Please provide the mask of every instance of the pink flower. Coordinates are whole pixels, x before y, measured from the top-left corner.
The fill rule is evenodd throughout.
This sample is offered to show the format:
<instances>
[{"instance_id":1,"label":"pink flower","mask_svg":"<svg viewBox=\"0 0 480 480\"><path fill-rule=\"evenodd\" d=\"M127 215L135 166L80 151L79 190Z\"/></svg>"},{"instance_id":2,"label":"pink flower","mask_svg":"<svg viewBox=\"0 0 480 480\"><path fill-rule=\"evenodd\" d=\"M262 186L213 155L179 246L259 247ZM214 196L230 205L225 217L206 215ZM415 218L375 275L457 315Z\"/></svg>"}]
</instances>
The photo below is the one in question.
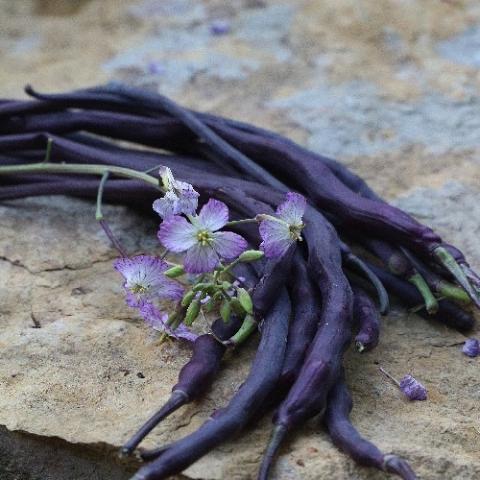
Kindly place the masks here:
<instances>
[{"instance_id":1,"label":"pink flower","mask_svg":"<svg viewBox=\"0 0 480 480\"><path fill-rule=\"evenodd\" d=\"M171 337L184 339L193 343L199 336L193 332L187 327L185 325L181 324L174 329L167 325L168 315L159 311L155 306L147 302L140 307L140 312L146 323L156 330L167 333Z\"/></svg>"},{"instance_id":2,"label":"pink flower","mask_svg":"<svg viewBox=\"0 0 480 480\"><path fill-rule=\"evenodd\" d=\"M297 193L291 192L286 194L286 200L281 204L277 208L275 216L265 215L258 216L263 219L260 224L259 230L262 241L260 247L268 258L277 258L282 256L294 242L301 239L301 232L304 226L303 221L303 217L306 207L306 202L305 197Z\"/></svg>"},{"instance_id":3,"label":"pink flower","mask_svg":"<svg viewBox=\"0 0 480 480\"><path fill-rule=\"evenodd\" d=\"M201 273L213 271L222 259L234 259L247 248L247 243L243 237L232 232L218 232L228 221L229 213L228 208L224 203L211 198L202 208L198 216L190 217L188 221L182 216L170 216L162 222L158 235L160 242L170 251L175 253L186 252L184 263L185 271L189 273Z\"/></svg>"},{"instance_id":4,"label":"pink flower","mask_svg":"<svg viewBox=\"0 0 480 480\"><path fill-rule=\"evenodd\" d=\"M124 287L127 292L127 305L134 307L140 307L143 303L158 299L180 300L183 295L183 287L177 282L165 276L164 273L169 267L167 263L161 259L153 256L140 255L134 257L117 259L114 264L114 268L123 276L125 280Z\"/></svg>"},{"instance_id":5,"label":"pink flower","mask_svg":"<svg viewBox=\"0 0 480 480\"><path fill-rule=\"evenodd\" d=\"M164 186L167 191L163 197L154 201L153 206L153 210L157 212L163 220L172 215L182 214L193 215L198 207L198 201L199 193L195 191L191 185L185 182L179 181L175 179L170 168L166 167L160 167L160 175Z\"/></svg>"}]
</instances>

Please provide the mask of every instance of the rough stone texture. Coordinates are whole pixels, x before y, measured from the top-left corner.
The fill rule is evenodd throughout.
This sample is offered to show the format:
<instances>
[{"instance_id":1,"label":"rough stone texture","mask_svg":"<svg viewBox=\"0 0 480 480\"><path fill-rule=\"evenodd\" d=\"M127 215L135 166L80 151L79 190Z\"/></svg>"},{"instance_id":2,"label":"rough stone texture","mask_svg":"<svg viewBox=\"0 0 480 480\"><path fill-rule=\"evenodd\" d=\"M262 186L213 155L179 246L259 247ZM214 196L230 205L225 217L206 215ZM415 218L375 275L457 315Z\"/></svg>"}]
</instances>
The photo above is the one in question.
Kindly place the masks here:
<instances>
[{"instance_id":1,"label":"rough stone texture","mask_svg":"<svg viewBox=\"0 0 480 480\"><path fill-rule=\"evenodd\" d=\"M196 108L215 111L281 131L311 148L340 158L366 178L382 194L434 227L468 253L472 263L480 268L479 227L480 166L478 39L480 8L477 1L379 1L369 0L241 1L151 0L120 2L114 0L69 2L49 0L15 2L0 0L1 97L21 96L21 86L28 82L45 91L75 88L114 79L158 89ZM115 254L93 220L93 204L72 199L46 198L4 203L0 207L0 426L0 479L127 478L136 464L119 464L113 452L166 397L189 350L174 342L158 347L155 336L124 306L118 277L110 266ZM423 479L470 479L480 477L479 361L461 355L463 336L395 307L385 321L379 348L361 357L353 351L347 355L347 375L354 397L353 419L361 431L385 450L406 456ZM384 479L384 474L358 467L333 447L319 423L313 420L285 445L275 471L275 479ZM269 419L265 419L238 439L227 443L184 472L189 479L252 479L269 433ZM168 419L144 444L149 447L182 436L197 427L213 409L221 407L243 381L255 346L250 344L240 356L230 358L214 388L202 402L190 406ZM155 226L124 208L108 207L108 218L131 252L156 250ZM397 376L412 372L429 390L429 401L410 403L377 371L379 363ZM219 19L230 22L228 34L212 36L209 25ZM57 464L51 459L55 454L63 459Z\"/></svg>"}]
</instances>

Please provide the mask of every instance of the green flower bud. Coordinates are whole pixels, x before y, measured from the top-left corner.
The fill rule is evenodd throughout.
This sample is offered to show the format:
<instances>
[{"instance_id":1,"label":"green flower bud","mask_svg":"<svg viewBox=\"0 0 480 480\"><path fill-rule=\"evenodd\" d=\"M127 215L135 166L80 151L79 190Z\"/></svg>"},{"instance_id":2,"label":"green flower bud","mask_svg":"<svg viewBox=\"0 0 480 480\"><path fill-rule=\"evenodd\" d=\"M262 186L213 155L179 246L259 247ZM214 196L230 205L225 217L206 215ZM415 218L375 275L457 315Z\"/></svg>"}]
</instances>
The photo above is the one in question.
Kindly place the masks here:
<instances>
[{"instance_id":1,"label":"green flower bud","mask_svg":"<svg viewBox=\"0 0 480 480\"><path fill-rule=\"evenodd\" d=\"M194 292L205 291L209 293L213 290L214 286L212 283L199 283L195 285L194 285L192 289Z\"/></svg>"},{"instance_id":2,"label":"green flower bud","mask_svg":"<svg viewBox=\"0 0 480 480\"><path fill-rule=\"evenodd\" d=\"M222 289L224 290L228 290L232 288L232 284L231 283L227 281L223 281L221 285Z\"/></svg>"},{"instance_id":3,"label":"green flower bud","mask_svg":"<svg viewBox=\"0 0 480 480\"><path fill-rule=\"evenodd\" d=\"M257 250L246 250L239 256L238 260L241 262L252 262L261 259L264 255L265 254L261 251Z\"/></svg>"},{"instance_id":4,"label":"green flower bud","mask_svg":"<svg viewBox=\"0 0 480 480\"><path fill-rule=\"evenodd\" d=\"M245 311L246 312L251 315L253 314L253 303L250 294L243 288L237 288L237 297L241 305Z\"/></svg>"},{"instance_id":5,"label":"green flower bud","mask_svg":"<svg viewBox=\"0 0 480 480\"><path fill-rule=\"evenodd\" d=\"M175 278L180 276L184 274L185 272L184 267L180 265L175 265L168 269L164 272L165 276L169 277L170 278Z\"/></svg>"},{"instance_id":6,"label":"green flower bud","mask_svg":"<svg viewBox=\"0 0 480 480\"><path fill-rule=\"evenodd\" d=\"M197 293L191 290L184 295L181 301L181 306L184 307L188 307L195 296L196 294Z\"/></svg>"},{"instance_id":7,"label":"green flower bud","mask_svg":"<svg viewBox=\"0 0 480 480\"><path fill-rule=\"evenodd\" d=\"M230 303L228 300L224 300L220 308L220 314L224 322L226 323L229 321L231 313L231 308Z\"/></svg>"},{"instance_id":8,"label":"green flower bud","mask_svg":"<svg viewBox=\"0 0 480 480\"><path fill-rule=\"evenodd\" d=\"M187 310L184 321L185 325L190 326L192 325L194 321L197 317L200 312L200 302L198 299L194 299L190 304L187 309Z\"/></svg>"}]
</instances>

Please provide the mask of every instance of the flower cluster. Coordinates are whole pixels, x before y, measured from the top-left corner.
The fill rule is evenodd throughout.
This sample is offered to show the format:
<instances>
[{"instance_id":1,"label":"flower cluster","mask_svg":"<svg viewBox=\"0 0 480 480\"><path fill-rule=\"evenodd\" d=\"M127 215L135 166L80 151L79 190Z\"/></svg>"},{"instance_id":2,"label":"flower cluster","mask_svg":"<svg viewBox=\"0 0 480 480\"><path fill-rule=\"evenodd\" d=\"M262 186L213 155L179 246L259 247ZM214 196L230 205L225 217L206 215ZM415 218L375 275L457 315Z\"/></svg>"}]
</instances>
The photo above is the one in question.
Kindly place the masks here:
<instances>
[{"instance_id":1,"label":"flower cluster","mask_svg":"<svg viewBox=\"0 0 480 480\"><path fill-rule=\"evenodd\" d=\"M249 262L257 260L264 256L268 258L280 258L294 242L302 240L303 218L306 207L306 200L301 194L288 192L285 201L278 206L274 214L259 214L255 218L229 222L229 208L222 202L210 197L197 214L199 195L190 184L175 179L170 168L161 167L160 174L165 194L153 203L153 208L162 219L158 233L158 239L168 252L183 254L183 264L170 264L158 257L145 255L117 259L115 269L124 276L127 304L137 309L146 322L154 328L174 337L194 341L197 337L189 328L198 315L218 308L220 314L226 322L231 314L247 317L253 315L253 307L249 292L242 285L242 281L232 273L233 267L240 262ZM241 235L224 229L249 221L259 224L259 234L262 240L258 250L248 250L248 243ZM166 301L175 305L170 315L162 311L160 304ZM184 287L176 278L189 273L190 286Z\"/></svg>"}]
</instances>

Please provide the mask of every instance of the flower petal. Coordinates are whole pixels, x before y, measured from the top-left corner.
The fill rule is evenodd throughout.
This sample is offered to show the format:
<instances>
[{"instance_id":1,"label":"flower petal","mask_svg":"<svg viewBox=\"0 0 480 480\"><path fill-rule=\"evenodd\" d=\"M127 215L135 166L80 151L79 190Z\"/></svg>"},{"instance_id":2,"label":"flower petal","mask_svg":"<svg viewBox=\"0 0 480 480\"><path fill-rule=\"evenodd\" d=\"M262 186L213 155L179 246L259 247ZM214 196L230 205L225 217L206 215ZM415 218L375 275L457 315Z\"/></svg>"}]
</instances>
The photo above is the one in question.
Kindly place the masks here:
<instances>
[{"instance_id":1,"label":"flower petal","mask_svg":"<svg viewBox=\"0 0 480 480\"><path fill-rule=\"evenodd\" d=\"M475 357L480 355L480 343L478 339L474 338L468 338L465 342L463 346L462 350L464 354L470 357Z\"/></svg>"},{"instance_id":2,"label":"flower petal","mask_svg":"<svg viewBox=\"0 0 480 480\"><path fill-rule=\"evenodd\" d=\"M141 305L139 310L141 315L147 324L156 330L165 331L170 328L165 324L168 319L168 314L160 311L152 304L148 302L146 302Z\"/></svg>"},{"instance_id":3,"label":"flower petal","mask_svg":"<svg viewBox=\"0 0 480 480\"><path fill-rule=\"evenodd\" d=\"M408 374L403 377L400 381L400 388L409 400L418 400L422 401L427 399L427 389L418 381L412 376Z\"/></svg>"},{"instance_id":4,"label":"flower petal","mask_svg":"<svg viewBox=\"0 0 480 480\"><path fill-rule=\"evenodd\" d=\"M154 201L152 207L154 211L158 213L161 218L164 219L168 217L177 213L177 205L179 201L178 197L175 193L168 191L165 196Z\"/></svg>"},{"instance_id":5,"label":"flower petal","mask_svg":"<svg viewBox=\"0 0 480 480\"><path fill-rule=\"evenodd\" d=\"M236 257L246 250L248 245L245 239L239 235L235 233L231 232L215 232L213 235L213 242L212 246L220 257L227 259L231 259Z\"/></svg>"},{"instance_id":6,"label":"flower petal","mask_svg":"<svg viewBox=\"0 0 480 480\"><path fill-rule=\"evenodd\" d=\"M196 228L188 222L185 218L178 216L170 216L163 221L158 232L158 237L160 241L166 248L172 252L182 252L193 246L196 242Z\"/></svg>"},{"instance_id":7,"label":"flower petal","mask_svg":"<svg viewBox=\"0 0 480 480\"><path fill-rule=\"evenodd\" d=\"M301 225L303 217L306 207L306 200L304 196L300 194L293 192L288 192L286 195L286 200L281 204L277 208L276 212L279 217L290 225Z\"/></svg>"},{"instance_id":8,"label":"flower petal","mask_svg":"<svg viewBox=\"0 0 480 480\"><path fill-rule=\"evenodd\" d=\"M215 199L210 199L202 208L199 214L198 219L202 227L208 230L213 231L219 230L221 228L228 222L229 212L227 205L222 202Z\"/></svg>"},{"instance_id":9,"label":"flower petal","mask_svg":"<svg viewBox=\"0 0 480 480\"><path fill-rule=\"evenodd\" d=\"M288 225L282 222L271 220L265 220L260 223L259 229L260 235L263 241L260 246L260 249L264 251L267 258L277 258L282 256L293 242L294 241L291 237Z\"/></svg>"},{"instance_id":10,"label":"flower petal","mask_svg":"<svg viewBox=\"0 0 480 480\"><path fill-rule=\"evenodd\" d=\"M193 215L197 211L198 203L199 193L194 190L192 186L183 182L178 182L187 186L181 190L181 194L179 195L175 213L178 214L182 213L188 215Z\"/></svg>"},{"instance_id":11,"label":"flower petal","mask_svg":"<svg viewBox=\"0 0 480 480\"><path fill-rule=\"evenodd\" d=\"M180 324L174 331L173 329L173 334L175 337L183 339L191 342L195 342L199 335L193 332L189 329L189 328L182 324Z\"/></svg>"},{"instance_id":12,"label":"flower petal","mask_svg":"<svg viewBox=\"0 0 480 480\"><path fill-rule=\"evenodd\" d=\"M147 324L156 330L164 332L175 338L181 338L188 341L193 342L198 338L198 335L193 332L187 327L181 324L174 330L167 325L168 316L166 313L159 311L152 303L144 303L140 309L140 313Z\"/></svg>"},{"instance_id":13,"label":"flower petal","mask_svg":"<svg viewBox=\"0 0 480 480\"><path fill-rule=\"evenodd\" d=\"M184 263L185 271L188 273L204 273L213 271L216 266L218 265L220 260L218 255L212 247L207 245L194 244L187 252L185 256Z\"/></svg>"}]
</instances>

